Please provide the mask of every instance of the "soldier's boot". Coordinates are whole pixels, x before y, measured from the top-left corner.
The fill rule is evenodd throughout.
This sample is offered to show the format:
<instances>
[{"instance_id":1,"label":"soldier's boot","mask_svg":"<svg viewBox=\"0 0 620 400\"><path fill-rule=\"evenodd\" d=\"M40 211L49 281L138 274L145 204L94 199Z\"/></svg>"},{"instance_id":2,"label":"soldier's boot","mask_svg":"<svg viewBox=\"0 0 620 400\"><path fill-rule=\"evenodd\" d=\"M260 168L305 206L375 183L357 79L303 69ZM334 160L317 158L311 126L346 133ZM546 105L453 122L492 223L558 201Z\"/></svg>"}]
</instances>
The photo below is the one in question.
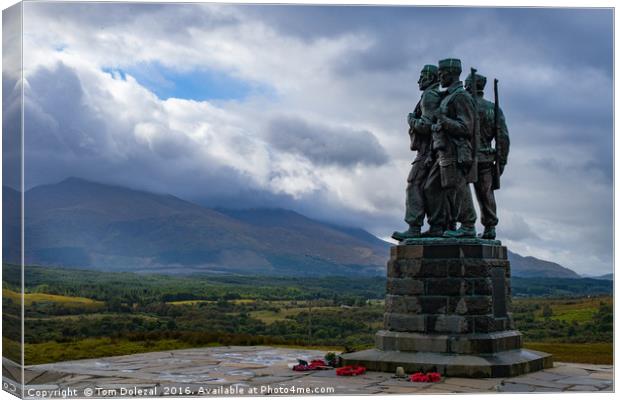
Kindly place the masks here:
<instances>
[{"instance_id":1,"label":"soldier's boot","mask_svg":"<svg viewBox=\"0 0 620 400\"><path fill-rule=\"evenodd\" d=\"M483 233L480 237L483 239L490 239L492 240L496 238L496 231L494 226L486 226Z\"/></svg>"},{"instance_id":2,"label":"soldier's boot","mask_svg":"<svg viewBox=\"0 0 620 400\"><path fill-rule=\"evenodd\" d=\"M409 229L405 231L401 232L396 231L390 236L394 239L400 242L406 240L406 239L419 238L421 237L421 227L419 226L414 225L410 225Z\"/></svg>"},{"instance_id":3,"label":"soldier's boot","mask_svg":"<svg viewBox=\"0 0 620 400\"><path fill-rule=\"evenodd\" d=\"M442 226L430 226L430 228L426 231L421 234L422 237L442 237L444 230Z\"/></svg>"},{"instance_id":4,"label":"soldier's boot","mask_svg":"<svg viewBox=\"0 0 620 400\"><path fill-rule=\"evenodd\" d=\"M443 237L452 238L476 238L476 233L475 226L465 226L463 224L456 230L449 230L443 233Z\"/></svg>"}]
</instances>

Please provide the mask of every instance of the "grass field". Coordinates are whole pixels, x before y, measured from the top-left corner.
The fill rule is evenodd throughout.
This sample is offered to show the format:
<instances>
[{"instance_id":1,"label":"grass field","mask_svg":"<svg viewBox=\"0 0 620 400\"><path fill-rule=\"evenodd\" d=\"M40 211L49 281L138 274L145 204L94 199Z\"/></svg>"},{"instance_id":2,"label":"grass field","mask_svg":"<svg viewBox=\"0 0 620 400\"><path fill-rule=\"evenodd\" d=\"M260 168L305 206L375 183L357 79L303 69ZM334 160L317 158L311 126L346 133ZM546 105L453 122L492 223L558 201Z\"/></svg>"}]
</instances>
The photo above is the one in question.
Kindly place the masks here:
<instances>
[{"instance_id":1,"label":"grass field","mask_svg":"<svg viewBox=\"0 0 620 400\"><path fill-rule=\"evenodd\" d=\"M570 323L574 321L579 322L585 322L591 320L594 315L596 314L597 310L596 308L589 308L585 309L581 309L565 310L561 312L555 311L551 319L565 321Z\"/></svg>"},{"instance_id":2,"label":"grass field","mask_svg":"<svg viewBox=\"0 0 620 400\"><path fill-rule=\"evenodd\" d=\"M597 343L571 344L547 342L525 342L524 347L528 349L541 351L549 353L553 355L553 360L556 361L580 363L593 364L613 364L613 343Z\"/></svg>"},{"instance_id":3,"label":"grass field","mask_svg":"<svg viewBox=\"0 0 620 400\"><path fill-rule=\"evenodd\" d=\"M105 304L103 302L81 297L76 297L57 295L42 293L24 293L24 305L29 306L35 303L60 303L64 306L70 307L73 306L86 307L94 309L102 308ZM22 302L20 293L12 291L8 289L3 289L2 293L3 297L12 301L18 304Z\"/></svg>"},{"instance_id":4,"label":"grass field","mask_svg":"<svg viewBox=\"0 0 620 400\"><path fill-rule=\"evenodd\" d=\"M545 304L549 305L553 313L550 319L560 320L571 323L574 321L580 323L589 321L598 310L601 302L606 304L613 305L613 298L610 296L602 296L598 297L572 299L568 298L560 299L545 299ZM513 300L514 303L529 304L539 303L541 299L535 298L517 299ZM534 314L537 318L543 318L542 309L538 309Z\"/></svg>"},{"instance_id":5,"label":"grass field","mask_svg":"<svg viewBox=\"0 0 620 400\"><path fill-rule=\"evenodd\" d=\"M181 301L176 301L168 302L168 304L175 305L183 306L184 305L192 305L204 303L216 303L216 301L212 300L185 300ZM235 304L251 304L256 303L257 300L251 299L236 299L232 300L228 300L232 303Z\"/></svg>"},{"instance_id":6,"label":"grass field","mask_svg":"<svg viewBox=\"0 0 620 400\"><path fill-rule=\"evenodd\" d=\"M306 305L308 301L298 300L300 301L282 300L261 301L261 302L265 303L279 307L298 307ZM167 302L167 304L183 306L184 305L192 305L204 303L217 303L213 300L183 300L181 301L175 301ZM231 303L236 304L254 304L260 301L253 299L235 299L233 300L227 300Z\"/></svg>"},{"instance_id":7,"label":"grass field","mask_svg":"<svg viewBox=\"0 0 620 400\"><path fill-rule=\"evenodd\" d=\"M50 320L57 320L74 321L82 319L95 320L106 318L126 318L127 314L109 312L107 313L93 313L74 315L63 315L43 317L26 317L25 320L39 320L43 321ZM146 314L142 314L132 313L130 318L137 318L142 320L151 321L156 321L159 319L154 316Z\"/></svg>"},{"instance_id":8,"label":"grass field","mask_svg":"<svg viewBox=\"0 0 620 400\"><path fill-rule=\"evenodd\" d=\"M21 365L21 342L11 340L3 336L2 339L2 356L7 358Z\"/></svg>"},{"instance_id":9,"label":"grass field","mask_svg":"<svg viewBox=\"0 0 620 400\"><path fill-rule=\"evenodd\" d=\"M278 312L267 310L253 311L249 313L251 317L255 318L267 324L270 324L279 321L284 320L288 317L297 315L302 312L306 312L310 309L307 307L298 307L294 308L283 308ZM321 311L330 310L340 310L340 307L322 307L314 309L320 309Z\"/></svg>"},{"instance_id":10,"label":"grass field","mask_svg":"<svg viewBox=\"0 0 620 400\"><path fill-rule=\"evenodd\" d=\"M189 306L204 303L215 303L215 301L211 300L186 300L182 301L176 301L168 302L167 304L178 306Z\"/></svg>"},{"instance_id":11,"label":"grass field","mask_svg":"<svg viewBox=\"0 0 620 400\"><path fill-rule=\"evenodd\" d=\"M598 310L601 302L613 305L613 301L611 297L606 297L604 298L595 298L587 300L577 301L564 301L553 304L551 306L553 313L552 319L562 320L568 322L585 322L591 320L594 315ZM542 317L542 310L540 314Z\"/></svg>"}]
</instances>

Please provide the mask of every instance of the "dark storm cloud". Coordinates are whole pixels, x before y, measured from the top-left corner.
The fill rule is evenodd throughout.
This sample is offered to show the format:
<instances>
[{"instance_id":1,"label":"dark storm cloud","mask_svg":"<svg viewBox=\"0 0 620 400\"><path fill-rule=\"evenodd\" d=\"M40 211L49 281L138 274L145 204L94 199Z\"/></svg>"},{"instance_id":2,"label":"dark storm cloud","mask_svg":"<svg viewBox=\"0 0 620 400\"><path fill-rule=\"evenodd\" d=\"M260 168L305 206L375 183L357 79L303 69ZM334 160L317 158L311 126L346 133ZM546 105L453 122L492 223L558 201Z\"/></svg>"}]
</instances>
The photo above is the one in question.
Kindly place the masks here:
<instances>
[{"instance_id":1,"label":"dark storm cloud","mask_svg":"<svg viewBox=\"0 0 620 400\"><path fill-rule=\"evenodd\" d=\"M2 174L3 184L18 190L21 186L21 119L22 115L21 110L21 87L18 80L3 74L2 78L3 96L2 124L3 124L2 146L3 172Z\"/></svg>"},{"instance_id":2,"label":"dark storm cloud","mask_svg":"<svg viewBox=\"0 0 620 400\"><path fill-rule=\"evenodd\" d=\"M566 8L542 9L534 10L526 8L519 9L502 9L496 11L511 33L527 38L532 38L532 46L544 52L546 58L554 61L557 66L566 66L572 68L587 66L604 69L608 75L612 76L613 54L613 38L609 30L613 23L613 14L610 9L576 9Z\"/></svg>"},{"instance_id":3,"label":"dark storm cloud","mask_svg":"<svg viewBox=\"0 0 620 400\"><path fill-rule=\"evenodd\" d=\"M562 157L557 150L558 145L574 145L579 157L585 159L591 157L595 160L577 168L604 174L611 185L612 155L612 54L612 14L610 10L592 9L493 9L481 8L429 10L414 8L397 8L400 15L392 20L392 26L382 26L380 21L366 32L376 41L370 47L341 62L336 69L343 77L355 73L378 73L378 67L383 66L383 73L388 74L400 68L410 68L412 81L423 64L430 63L447 56L455 56L463 59L464 77L469 66L474 66L490 78L500 77L500 100L514 135L513 141L516 147L532 145L550 149L549 157ZM486 97L492 99L492 85L487 86Z\"/></svg>"},{"instance_id":4,"label":"dark storm cloud","mask_svg":"<svg viewBox=\"0 0 620 400\"><path fill-rule=\"evenodd\" d=\"M388 155L371 132L355 130L343 127L334 127L316 123L312 123L296 117L279 117L270 121L267 132L267 139L274 148L287 152L303 156L318 164L331 164L343 166L351 166L357 164L381 165L388 161Z\"/></svg>"},{"instance_id":5,"label":"dark storm cloud","mask_svg":"<svg viewBox=\"0 0 620 400\"><path fill-rule=\"evenodd\" d=\"M250 16L264 20L284 35L310 40L330 37L353 32L384 32L388 34L397 33L408 25L412 27L417 23L428 21L430 26L439 21L443 21L441 28L446 29L450 28L451 23L461 20L470 13L477 13L476 9L470 8L458 8L446 7L439 9L435 7L399 6L324 6L302 5L276 5L264 6L247 5L239 6L240 10ZM416 38L405 38L413 42Z\"/></svg>"},{"instance_id":6,"label":"dark storm cloud","mask_svg":"<svg viewBox=\"0 0 620 400\"><path fill-rule=\"evenodd\" d=\"M3 11L2 44L2 62L3 66L2 75L2 130L3 184L20 191L21 183L21 121L22 117L21 106L21 92L22 88L20 83L21 63L21 9L20 5L15 5Z\"/></svg>"},{"instance_id":7,"label":"dark storm cloud","mask_svg":"<svg viewBox=\"0 0 620 400\"><path fill-rule=\"evenodd\" d=\"M460 8L394 7L361 7L273 6L266 7L246 6L241 9L264 20L284 34L310 41L351 33L364 34L373 42L364 50L357 50L334 66L335 70L344 75L364 71L388 73L395 70L416 69L427 63L435 63L441 58L456 56L468 61L478 62L477 55L494 54L498 61L513 60L517 63L537 62L569 69L591 68L604 70L611 77L613 41L609 31L612 21L612 13L603 9Z\"/></svg>"},{"instance_id":8,"label":"dark storm cloud","mask_svg":"<svg viewBox=\"0 0 620 400\"><path fill-rule=\"evenodd\" d=\"M25 2L26 25L30 19L40 18L53 28L63 29L65 36L84 38L89 42L88 46L95 43L103 49L112 52L119 51L123 48L128 48L134 43L150 36L160 36L171 42L186 43L191 39L195 30L206 30L226 26L238 25L241 21L234 13L214 11L204 4L188 4L174 3L164 4L148 3L94 2L90 3L70 2L63 3L49 2ZM115 60L101 66L103 67L115 67L126 64L125 60ZM71 47L74 43L59 42L55 44L58 48ZM175 60L162 60L163 65L169 62L176 65ZM127 35L121 39L116 36L119 31ZM224 10L232 10L231 6L224 6ZM80 51L79 46L73 49ZM217 9L217 5L211 5Z\"/></svg>"},{"instance_id":9,"label":"dark storm cloud","mask_svg":"<svg viewBox=\"0 0 620 400\"><path fill-rule=\"evenodd\" d=\"M25 3L27 16L34 12L44 14L54 18L74 23L78 19L93 26L95 28L112 26L130 22L143 15L150 15L162 9L161 5L145 3L141 4L137 3L97 3L61 2L42 2L35 4ZM105 14L105 18L101 17Z\"/></svg>"},{"instance_id":10,"label":"dark storm cloud","mask_svg":"<svg viewBox=\"0 0 620 400\"><path fill-rule=\"evenodd\" d=\"M382 237L402 225L405 179L392 185L395 173L405 174L411 160L403 120L420 96L415 85L421 66L449 56L462 58L465 74L472 65L490 79L500 79L500 102L508 121L512 151L499 194L501 236L528 249L543 248L559 262L580 270L608 268L611 259L613 131L612 47L613 12L601 9L368 7L334 6L224 5L215 7L194 5L27 3L26 8L59 23L51 27L61 30L68 39L78 37L76 47L94 67L134 62L132 53L119 55L130 43L132 51L147 49L141 60L162 62L181 69L191 60L183 56L209 55L200 40L213 26L219 45L213 54L224 55L224 68L235 68L234 60L263 67L265 84L285 82L275 97L219 110L225 117L160 108L158 103L142 105L143 116L123 126L124 105L116 107L118 115L101 116L109 80L87 93L75 72L68 65L38 70L29 79L27 104L28 183L51 183L73 176L173 194L213 206L236 207L280 207L294 209L313 217L365 228ZM238 130L248 133L232 146L254 148L259 125L270 147L256 165L268 171L239 171L233 164L245 161L238 153L224 154L228 167L199 152L190 139L194 124L181 133L153 115L174 112L177 124L206 122L221 139ZM290 183L283 175L300 171L286 163L272 169L279 154L301 155L310 161L311 173L294 175ZM322 85L313 85L294 73L305 66L291 62L289 47L297 51L290 54L313 54L307 61ZM331 190L318 181L321 167L356 183L345 189ZM144 123L148 144L135 135L138 123ZM257 120L254 126L236 121L236 113ZM242 41L256 47L226 52ZM274 109L295 117L273 117ZM359 176L350 175L351 166L359 167ZM487 86L486 97L492 99L492 85ZM338 43L348 43L350 47L338 51ZM88 60L90 45L99 45ZM173 52L184 45L190 52ZM272 184L279 179L289 185ZM79 65L82 71L92 67Z\"/></svg>"},{"instance_id":11,"label":"dark storm cloud","mask_svg":"<svg viewBox=\"0 0 620 400\"><path fill-rule=\"evenodd\" d=\"M504 225L508 226L502 230L502 233L507 239L517 241L532 239L541 240L540 236L539 236L525 220L522 216L518 215L513 215L507 218L510 223Z\"/></svg>"},{"instance_id":12,"label":"dark storm cloud","mask_svg":"<svg viewBox=\"0 0 620 400\"><path fill-rule=\"evenodd\" d=\"M88 156L93 156L107 147L108 136L105 121L99 118L95 110L91 109L83 97L83 88L77 75L71 68L59 63L53 71L45 68L39 69L28 78L28 87L25 93L26 98L27 132L24 138L26 149L38 148L59 154L80 154Z\"/></svg>"},{"instance_id":13,"label":"dark storm cloud","mask_svg":"<svg viewBox=\"0 0 620 400\"><path fill-rule=\"evenodd\" d=\"M27 122L25 130L26 188L45 183L54 183L73 176L106 183L118 183L133 187L167 193L172 192L193 197L206 191L213 196L231 196L241 187L252 188L251 180L230 168L216 165L209 160L200 157L184 135L177 134L153 136L148 144L137 142L133 126L118 125L100 115L100 111L92 107L85 98L85 92L76 71L62 63L51 69L41 68L29 76L25 100L25 118Z\"/></svg>"},{"instance_id":14,"label":"dark storm cloud","mask_svg":"<svg viewBox=\"0 0 620 400\"><path fill-rule=\"evenodd\" d=\"M223 25L239 23L239 19L232 14L221 14L196 9L203 7L199 4L187 4L125 3L118 2L100 3L95 2L89 3L68 2L64 3L48 2L50 3L25 4L25 13L35 13L48 16L58 21L72 25L79 21L79 25L86 24L98 30L105 30L134 25L137 20L141 22L135 26L141 29L151 29L162 30L174 35L187 32L192 27L210 28Z\"/></svg>"}]
</instances>

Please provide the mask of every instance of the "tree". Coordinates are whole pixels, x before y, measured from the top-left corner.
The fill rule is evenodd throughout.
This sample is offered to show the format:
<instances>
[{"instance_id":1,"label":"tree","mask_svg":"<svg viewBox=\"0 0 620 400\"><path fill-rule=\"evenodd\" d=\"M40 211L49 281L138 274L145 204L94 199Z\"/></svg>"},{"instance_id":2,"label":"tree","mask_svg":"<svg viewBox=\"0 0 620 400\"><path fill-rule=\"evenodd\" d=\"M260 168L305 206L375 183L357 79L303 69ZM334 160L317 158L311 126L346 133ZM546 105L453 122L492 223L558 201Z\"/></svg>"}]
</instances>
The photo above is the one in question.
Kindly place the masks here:
<instances>
[{"instance_id":1,"label":"tree","mask_svg":"<svg viewBox=\"0 0 620 400\"><path fill-rule=\"evenodd\" d=\"M553 311L549 305L547 304L545 304L542 311L542 316L545 318L550 318L552 315L553 317Z\"/></svg>"},{"instance_id":2,"label":"tree","mask_svg":"<svg viewBox=\"0 0 620 400\"><path fill-rule=\"evenodd\" d=\"M577 332L576 331L576 327L574 325L570 325L567 331L567 335L570 337L571 337L575 336Z\"/></svg>"}]
</instances>

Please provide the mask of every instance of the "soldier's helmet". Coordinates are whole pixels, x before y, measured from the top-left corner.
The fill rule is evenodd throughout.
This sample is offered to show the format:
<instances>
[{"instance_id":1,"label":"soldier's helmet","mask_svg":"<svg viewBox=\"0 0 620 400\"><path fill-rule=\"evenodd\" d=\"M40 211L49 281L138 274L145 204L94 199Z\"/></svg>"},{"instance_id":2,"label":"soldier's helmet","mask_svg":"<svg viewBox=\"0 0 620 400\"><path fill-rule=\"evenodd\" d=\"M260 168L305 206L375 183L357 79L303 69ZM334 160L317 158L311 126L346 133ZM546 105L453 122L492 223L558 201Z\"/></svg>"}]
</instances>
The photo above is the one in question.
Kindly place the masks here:
<instances>
[{"instance_id":1,"label":"soldier's helmet","mask_svg":"<svg viewBox=\"0 0 620 400\"><path fill-rule=\"evenodd\" d=\"M460 59L452 58L446 58L448 59L439 60L438 65L439 70L450 70L458 73L462 72L461 60Z\"/></svg>"},{"instance_id":2,"label":"soldier's helmet","mask_svg":"<svg viewBox=\"0 0 620 400\"><path fill-rule=\"evenodd\" d=\"M487 82L487 78L481 74L475 73L476 78L476 82L477 90L480 91L484 90L485 86ZM465 86L468 90L469 89L473 83L473 78L471 72L470 72L465 81Z\"/></svg>"}]
</instances>

